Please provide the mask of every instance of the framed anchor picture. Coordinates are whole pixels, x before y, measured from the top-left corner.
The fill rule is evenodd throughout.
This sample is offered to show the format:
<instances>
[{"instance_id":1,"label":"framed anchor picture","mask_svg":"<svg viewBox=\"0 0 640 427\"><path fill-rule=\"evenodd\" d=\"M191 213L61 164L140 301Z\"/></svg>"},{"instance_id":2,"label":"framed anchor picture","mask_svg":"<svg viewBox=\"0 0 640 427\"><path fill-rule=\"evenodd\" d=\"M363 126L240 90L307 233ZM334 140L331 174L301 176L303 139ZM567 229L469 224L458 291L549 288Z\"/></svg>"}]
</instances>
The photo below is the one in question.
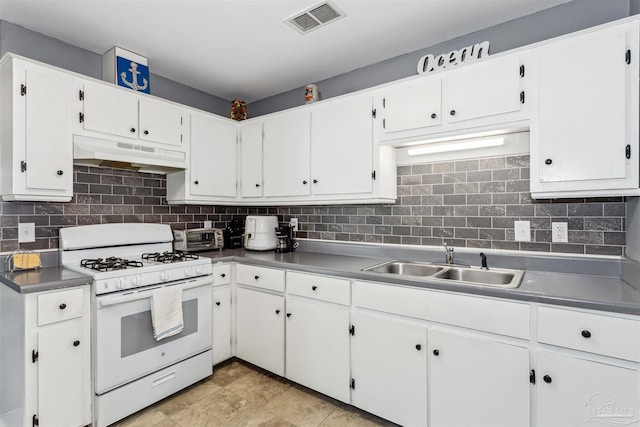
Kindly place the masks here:
<instances>
[{"instance_id":1,"label":"framed anchor picture","mask_svg":"<svg viewBox=\"0 0 640 427\"><path fill-rule=\"evenodd\" d=\"M103 80L108 81L122 87L144 93L150 93L150 86L149 69L147 63L147 58L142 56L118 47L114 47L103 55Z\"/></svg>"}]
</instances>

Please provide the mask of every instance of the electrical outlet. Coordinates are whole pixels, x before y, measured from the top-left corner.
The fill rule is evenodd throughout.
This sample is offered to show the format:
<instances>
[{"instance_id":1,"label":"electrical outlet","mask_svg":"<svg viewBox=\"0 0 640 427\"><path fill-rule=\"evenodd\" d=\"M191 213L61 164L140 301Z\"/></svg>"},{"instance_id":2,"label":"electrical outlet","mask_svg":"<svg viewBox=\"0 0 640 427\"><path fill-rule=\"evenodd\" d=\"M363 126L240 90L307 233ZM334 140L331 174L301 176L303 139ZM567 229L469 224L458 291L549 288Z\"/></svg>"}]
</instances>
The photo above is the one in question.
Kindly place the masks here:
<instances>
[{"instance_id":1,"label":"electrical outlet","mask_svg":"<svg viewBox=\"0 0 640 427\"><path fill-rule=\"evenodd\" d=\"M515 221L514 224L515 237L515 241L520 241L527 242L531 241L530 221Z\"/></svg>"},{"instance_id":2,"label":"electrical outlet","mask_svg":"<svg viewBox=\"0 0 640 427\"><path fill-rule=\"evenodd\" d=\"M205 220L204 223L204 228L212 228L213 226L213 222L210 220Z\"/></svg>"},{"instance_id":3,"label":"electrical outlet","mask_svg":"<svg viewBox=\"0 0 640 427\"><path fill-rule=\"evenodd\" d=\"M552 222L552 242L563 243L568 243L568 222Z\"/></svg>"},{"instance_id":4,"label":"electrical outlet","mask_svg":"<svg viewBox=\"0 0 640 427\"><path fill-rule=\"evenodd\" d=\"M298 231L298 219L296 218L291 218L289 224L289 226L293 228L293 231Z\"/></svg>"},{"instance_id":5,"label":"electrical outlet","mask_svg":"<svg viewBox=\"0 0 640 427\"><path fill-rule=\"evenodd\" d=\"M18 243L22 243L35 242L35 223L18 223Z\"/></svg>"}]
</instances>

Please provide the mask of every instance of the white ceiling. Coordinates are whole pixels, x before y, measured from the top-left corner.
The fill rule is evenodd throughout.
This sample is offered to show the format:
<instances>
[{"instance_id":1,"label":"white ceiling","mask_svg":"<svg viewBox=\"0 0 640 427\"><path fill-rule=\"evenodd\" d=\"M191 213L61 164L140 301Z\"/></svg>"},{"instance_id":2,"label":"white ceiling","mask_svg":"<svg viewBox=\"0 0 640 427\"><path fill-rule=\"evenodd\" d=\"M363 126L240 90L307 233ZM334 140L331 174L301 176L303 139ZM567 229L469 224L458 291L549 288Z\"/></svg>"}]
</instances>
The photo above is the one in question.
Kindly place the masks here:
<instances>
[{"instance_id":1,"label":"white ceiling","mask_svg":"<svg viewBox=\"0 0 640 427\"><path fill-rule=\"evenodd\" d=\"M252 102L403 54L564 3L570 0L330 0L347 16L326 26L302 35L281 21L316 4L317 0L7 0L0 0L0 19L14 23L102 55L115 45L148 57L151 72L228 100L237 98Z\"/></svg>"}]
</instances>

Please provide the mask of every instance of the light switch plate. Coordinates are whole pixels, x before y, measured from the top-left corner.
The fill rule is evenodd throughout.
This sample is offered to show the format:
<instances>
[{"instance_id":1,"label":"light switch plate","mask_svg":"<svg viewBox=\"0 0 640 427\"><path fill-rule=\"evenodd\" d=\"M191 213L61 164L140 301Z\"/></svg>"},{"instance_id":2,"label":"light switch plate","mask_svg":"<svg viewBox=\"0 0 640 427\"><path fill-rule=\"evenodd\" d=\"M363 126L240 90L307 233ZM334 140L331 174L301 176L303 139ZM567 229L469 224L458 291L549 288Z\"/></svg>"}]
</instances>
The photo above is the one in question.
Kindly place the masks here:
<instances>
[{"instance_id":1,"label":"light switch plate","mask_svg":"<svg viewBox=\"0 0 640 427\"><path fill-rule=\"evenodd\" d=\"M24 243L35 242L35 223L18 223L18 243Z\"/></svg>"},{"instance_id":2,"label":"light switch plate","mask_svg":"<svg viewBox=\"0 0 640 427\"><path fill-rule=\"evenodd\" d=\"M530 221L514 221L515 237L515 241L520 241L527 242L531 241Z\"/></svg>"}]
</instances>

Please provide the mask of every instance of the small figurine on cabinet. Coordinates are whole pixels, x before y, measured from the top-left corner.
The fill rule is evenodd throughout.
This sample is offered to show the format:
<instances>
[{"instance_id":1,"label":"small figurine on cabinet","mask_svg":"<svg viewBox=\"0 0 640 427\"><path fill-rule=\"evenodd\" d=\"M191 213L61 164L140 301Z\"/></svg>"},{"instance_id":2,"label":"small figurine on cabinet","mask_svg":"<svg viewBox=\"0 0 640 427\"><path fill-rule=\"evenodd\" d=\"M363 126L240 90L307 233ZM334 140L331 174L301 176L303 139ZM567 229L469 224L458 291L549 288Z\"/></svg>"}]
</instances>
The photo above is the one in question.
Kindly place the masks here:
<instances>
[{"instance_id":1,"label":"small figurine on cabinet","mask_svg":"<svg viewBox=\"0 0 640 427\"><path fill-rule=\"evenodd\" d=\"M231 102L231 119L235 120L240 121L247 119L247 111L245 102L238 99L236 99Z\"/></svg>"}]
</instances>

